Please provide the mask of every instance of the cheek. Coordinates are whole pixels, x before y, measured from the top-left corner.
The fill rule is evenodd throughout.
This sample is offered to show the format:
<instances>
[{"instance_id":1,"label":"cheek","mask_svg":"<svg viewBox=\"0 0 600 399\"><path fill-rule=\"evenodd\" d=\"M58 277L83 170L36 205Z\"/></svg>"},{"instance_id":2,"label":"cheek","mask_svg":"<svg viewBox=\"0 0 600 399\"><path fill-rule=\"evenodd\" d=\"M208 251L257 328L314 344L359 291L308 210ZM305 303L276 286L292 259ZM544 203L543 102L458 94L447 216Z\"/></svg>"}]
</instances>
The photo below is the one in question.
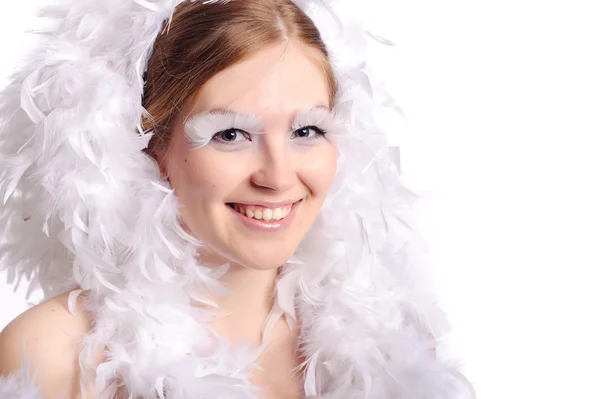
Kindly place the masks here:
<instances>
[{"instance_id":1,"label":"cheek","mask_svg":"<svg viewBox=\"0 0 600 399\"><path fill-rule=\"evenodd\" d=\"M219 226L225 209L224 204L231 193L244 178L239 162L234 162L227 157L223 158L223 154L214 154L209 151L198 150L180 154L180 158L171 165L175 166L171 171L171 184L179 201L183 226L199 239L211 242L215 237L216 231L214 226Z\"/></svg>"},{"instance_id":2,"label":"cheek","mask_svg":"<svg viewBox=\"0 0 600 399\"><path fill-rule=\"evenodd\" d=\"M244 178L244 173L240 162L234 162L228 154L215 154L210 151L198 150L182 154L173 172L177 177L177 182L174 186L175 191L179 198L187 207L200 208L217 202L222 204L225 196L232 192L235 188Z\"/></svg>"},{"instance_id":3,"label":"cheek","mask_svg":"<svg viewBox=\"0 0 600 399\"><path fill-rule=\"evenodd\" d=\"M336 167L337 157L335 148L331 143L327 143L309 152L308 161L302 163L300 177L316 196L325 196L331 185L336 172Z\"/></svg>"},{"instance_id":4,"label":"cheek","mask_svg":"<svg viewBox=\"0 0 600 399\"><path fill-rule=\"evenodd\" d=\"M199 198L207 200L218 195L218 189L217 180L212 177L214 176L204 163L200 162L192 156L188 156L186 160L179 164L178 169L178 175L177 184L175 188L176 193L180 199L185 202Z\"/></svg>"}]
</instances>

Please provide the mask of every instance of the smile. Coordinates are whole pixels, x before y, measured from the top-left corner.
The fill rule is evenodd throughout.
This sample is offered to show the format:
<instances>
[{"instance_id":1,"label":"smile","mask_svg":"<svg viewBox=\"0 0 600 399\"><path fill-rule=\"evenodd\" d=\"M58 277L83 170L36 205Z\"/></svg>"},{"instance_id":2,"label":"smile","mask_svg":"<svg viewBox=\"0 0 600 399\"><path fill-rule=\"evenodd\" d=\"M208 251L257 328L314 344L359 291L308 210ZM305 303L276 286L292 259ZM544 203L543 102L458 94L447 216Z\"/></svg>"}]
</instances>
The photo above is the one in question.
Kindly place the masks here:
<instances>
[{"instance_id":1,"label":"smile","mask_svg":"<svg viewBox=\"0 0 600 399\"><path fill-rule=\"evenodd\" d=\"M228 203L227 206L238 218L245 226L253 230L272 231L278 231L284 229L291 224L302 200L293 203L283 204L277 207L268 207L260 205L256 205L233 203Z\"/></svg>"},{"instance_id":2,"label":"smile","mask_svg":"<svg viewBox=\"0 0 600 399\"><path fill-rule=\"evenodd\" d=\"M269 208L257 205L235 204L230 204L228 205L241 214L251 219L262 220L267 222L274 221L278 221L283 219L287 217L290 213L292 209L293 204L288 205L275 208Z\"/></svg>"}]
</instances>

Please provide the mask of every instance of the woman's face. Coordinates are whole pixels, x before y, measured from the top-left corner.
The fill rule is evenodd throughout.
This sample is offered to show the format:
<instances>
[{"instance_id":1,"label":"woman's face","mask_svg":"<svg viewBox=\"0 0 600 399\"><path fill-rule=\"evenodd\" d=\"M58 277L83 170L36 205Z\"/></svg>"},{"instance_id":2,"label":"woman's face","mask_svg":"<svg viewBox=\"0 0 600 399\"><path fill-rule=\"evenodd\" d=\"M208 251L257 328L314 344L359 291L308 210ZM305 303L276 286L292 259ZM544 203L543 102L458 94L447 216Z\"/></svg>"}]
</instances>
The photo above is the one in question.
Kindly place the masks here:
<instances>
[{"instance_id":1,"label":"woman's face","mask_svg":"<svg viewBox=\"0 0 600 399\"><path fill-rule=\"evenodd\" d=\"M323 70L302 45L292 42L287 45L273 46L221 72L208 81L188 104L177 122L169 149L161 161L180 203L183 221L187 229L210 247L206 255L254 269L272 269L283 265L291 256L317 217L335 174L336 152L326 133L329 110L329 89Z\"/></svg>"}]
</instances>

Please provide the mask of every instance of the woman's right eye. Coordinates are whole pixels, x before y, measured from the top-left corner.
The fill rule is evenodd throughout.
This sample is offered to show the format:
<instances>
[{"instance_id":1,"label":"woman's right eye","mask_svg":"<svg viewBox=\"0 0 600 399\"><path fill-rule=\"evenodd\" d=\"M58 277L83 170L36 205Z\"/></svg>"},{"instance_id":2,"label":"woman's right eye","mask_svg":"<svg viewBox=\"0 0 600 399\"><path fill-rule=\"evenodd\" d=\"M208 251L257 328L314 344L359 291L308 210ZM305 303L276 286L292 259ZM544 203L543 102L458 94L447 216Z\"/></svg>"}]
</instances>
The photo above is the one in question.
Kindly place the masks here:
<instances>
[{"instance_id":1,"label":"woman's right eye","mask_svg":"<svg viewBox=\"0 0 600 399\"><path fill-rule=\"evenodd\" d=\"M245 140L252 141L250 135L243 131L233 128L231 128L217 133L213 136L213 140L223 143L229 143L240 142Z\"/></svg>"}]
</instances>

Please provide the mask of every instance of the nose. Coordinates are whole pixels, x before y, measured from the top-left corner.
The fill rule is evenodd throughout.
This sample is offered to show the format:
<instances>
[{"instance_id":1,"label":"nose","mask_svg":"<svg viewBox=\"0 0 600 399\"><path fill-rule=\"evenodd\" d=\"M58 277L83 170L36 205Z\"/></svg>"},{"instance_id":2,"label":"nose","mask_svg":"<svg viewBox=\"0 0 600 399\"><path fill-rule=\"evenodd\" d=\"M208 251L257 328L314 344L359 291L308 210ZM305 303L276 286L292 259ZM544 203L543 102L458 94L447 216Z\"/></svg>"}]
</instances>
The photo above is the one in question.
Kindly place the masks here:
<instances>
[{"instance_id":1,"label":"nose","mask_svg":"<svg viewBox=\"0 0 600 399\"><path fill-rule=\"evenodd\" d=\"M286 143L279 137L270 137L266 134L261 137L261 144L258 159L259 157L258 167L251 176L251 182L253 186L265 190L277 192L284 192L293 187L297 180L297 177L292 156Z\"/></svg>"}]
</instances>

